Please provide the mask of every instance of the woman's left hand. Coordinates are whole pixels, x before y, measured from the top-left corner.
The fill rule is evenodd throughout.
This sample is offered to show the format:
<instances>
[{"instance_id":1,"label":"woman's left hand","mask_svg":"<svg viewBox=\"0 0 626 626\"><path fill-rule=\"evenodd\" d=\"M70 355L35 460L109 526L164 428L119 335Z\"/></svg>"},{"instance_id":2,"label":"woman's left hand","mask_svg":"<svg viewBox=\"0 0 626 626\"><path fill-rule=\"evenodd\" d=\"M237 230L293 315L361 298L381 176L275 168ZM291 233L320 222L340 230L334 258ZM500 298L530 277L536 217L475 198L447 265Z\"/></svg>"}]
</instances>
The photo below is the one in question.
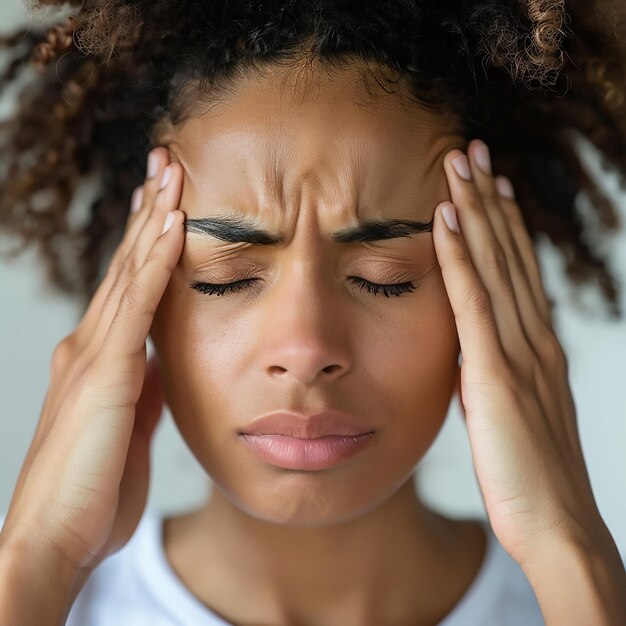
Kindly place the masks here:
<instances>
[{"instance_id":1,"label":"woman's left hand","mask_svg":"<svg viewBox=\"0 0 626 626\"><path fill-rule=\"evenodd\" d=\"M471 447L474 466L491 526L504 549L522 566L530 562L556 541L577 542L608 534L594 498L579 439L574 404L568 382L568 362L552 327L549 304L542 285L538 262L516 201L498 192L511 183L493 178L486 144L474 139L468 146L469 159L457 148L444 157L444 168L460 226L461 236L447 229L440 210L449 202L437 206L433 231L436 252L456 322L462 356L459 390Z\"/></svg>"}]
</instances>

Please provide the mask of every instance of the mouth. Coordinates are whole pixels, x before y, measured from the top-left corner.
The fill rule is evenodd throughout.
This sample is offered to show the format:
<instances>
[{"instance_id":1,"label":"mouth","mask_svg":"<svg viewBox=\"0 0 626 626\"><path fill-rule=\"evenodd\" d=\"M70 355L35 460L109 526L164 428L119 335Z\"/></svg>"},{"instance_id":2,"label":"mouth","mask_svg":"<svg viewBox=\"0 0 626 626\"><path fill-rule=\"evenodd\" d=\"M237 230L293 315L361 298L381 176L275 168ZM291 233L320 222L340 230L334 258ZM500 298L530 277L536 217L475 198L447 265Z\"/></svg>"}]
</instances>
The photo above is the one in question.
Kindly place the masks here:
<instances>
[{"instance_id":1,"label":"mouth","mask_svg":"<svg viewBox=\"0 0 626 626\"><path fill-rule=\"evenodd\" d=\"M331 436L344 437L355 437L369 433L374 430L361 419L347 413L335 410L326 410L319 412L302 413L289 410L279 410L262 416L240 430L238 434L253 435L281 435L301 439L314 439Z\"/></svg>"},{"instance_id":2,"label":"mouth","mask_svg":"<svg viewBox=\"0 0 626 626\"><path fill-rule=\"evenodd\" d=\"M300 470L321 470L336 466L346 461L365 449L372 440L374 432L369 432L351 436L339 435L332 435L314 438L301 438L278 434L252 434L240 433L239 437L252 453L259 458L275 466L287 469Z\"/></svg>"}]
</instances>

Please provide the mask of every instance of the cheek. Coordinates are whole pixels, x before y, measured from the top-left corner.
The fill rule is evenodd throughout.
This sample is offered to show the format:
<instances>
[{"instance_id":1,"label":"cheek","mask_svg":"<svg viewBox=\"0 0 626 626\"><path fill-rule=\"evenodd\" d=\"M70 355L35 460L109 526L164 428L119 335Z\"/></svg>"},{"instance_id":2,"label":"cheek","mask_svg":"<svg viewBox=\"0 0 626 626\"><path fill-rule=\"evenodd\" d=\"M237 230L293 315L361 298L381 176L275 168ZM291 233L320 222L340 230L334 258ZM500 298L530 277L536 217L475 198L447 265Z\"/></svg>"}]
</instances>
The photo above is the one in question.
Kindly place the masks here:
<instances>
[{"instance_id":1,"label":"cheek","mask_svg":"<svg viewBox=\"0 0 626 626\"><path fill-rule=\"evenodd\" d=\"M422 285L420 294L385 323L372 326L370 336L375 335L378 340L370 342L370 353L362 356L364 363L369 364L371 378L375 379L393 403L394 413L390 431L392 437L397 438L396 445L407 450L407 444L414 447L406 452L419 458L435 437L446 415L454 388L458 365L459 344L454 318L440 273L433 276Z\"/></svg>"},{"instance_id":2,"label":"cheek","mask_svg":"<svg viewBox=\"0 0 626 626\"><path fill-rule=\"evenodd\" d=\"M183 412L188 415L189 403L194 403L194 399L210 400L215 394L211 392L216 388L223 389L228 398L228 385L237 381L228 381L228 367L238 362L237 349L241 344L242 330L238 326L240 319L229 315L221 315L221 306L207 307L207 303L191 289L168 287L156 313L151 335L159 355L167 399L171 407L184 405Z\"/></svg>"}]
</instances>

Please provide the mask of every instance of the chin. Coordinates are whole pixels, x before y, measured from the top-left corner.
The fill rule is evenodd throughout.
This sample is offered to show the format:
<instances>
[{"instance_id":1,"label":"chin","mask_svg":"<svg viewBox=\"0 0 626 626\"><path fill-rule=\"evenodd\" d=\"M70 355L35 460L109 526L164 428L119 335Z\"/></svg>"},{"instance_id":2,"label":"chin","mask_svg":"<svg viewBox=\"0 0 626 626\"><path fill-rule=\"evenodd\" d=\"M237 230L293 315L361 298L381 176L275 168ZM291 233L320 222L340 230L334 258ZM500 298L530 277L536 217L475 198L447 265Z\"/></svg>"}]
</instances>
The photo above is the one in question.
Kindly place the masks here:
<instances>
[{"instance_id":1,"label":"chin","mask_svg":"<svg viewBox=\"0 0 626 626\"><path fill-rule=\"evenodd\" d=\"M372 472L366 472L358 478L355 474L348 476L348 467L319 472L307 472L277 469L273 476L263 481L257 475L256 480L247 480L236 488L222 484L217 480L213 480L214 487L238 509L258 521L290 527L325 527L355 521L374 511L410 480L412 486L414 465L394 480L388 476L386 482L379 472L376 480L372 480Z\"/></svg>"}]
</instances>

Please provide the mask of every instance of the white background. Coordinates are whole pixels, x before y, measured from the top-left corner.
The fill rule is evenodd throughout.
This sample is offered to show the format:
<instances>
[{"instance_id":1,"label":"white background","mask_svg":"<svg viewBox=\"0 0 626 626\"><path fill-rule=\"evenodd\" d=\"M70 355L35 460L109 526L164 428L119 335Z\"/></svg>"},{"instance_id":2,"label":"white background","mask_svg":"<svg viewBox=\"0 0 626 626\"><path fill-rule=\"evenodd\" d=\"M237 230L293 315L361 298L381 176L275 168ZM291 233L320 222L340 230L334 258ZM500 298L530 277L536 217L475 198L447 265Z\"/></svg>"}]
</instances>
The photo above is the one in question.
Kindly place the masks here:
<instances>
[{"instance_id":1,"label":"white background","mask_svg":"<svg viewBox=\"0 0 626 626\"><path fill-rule=\"evenodd\" d=\"M556 329L569 361L571 386L576 404L581 438L591 480L599 508L623 555L626 550L626 319L616 322L607 320L596 290L589 288L582 295L581 304L589 313L576 309L562 269L563 261L549 242L543 240L538 248L546 289L558 302ZM0 415L0 514L6 512L20 467L34 431L47 387L50 355L56 343L74 327L79 313L78 308L66 299L50 292L39 269L40 262L30 250L16 262L0 262L0 395L4 409ZM425 498L435 507L454 516L485 516L477 482L474 474L466 430L455 399L440 435L421 463L418 480ZM182 511L203 501L211 484L179 436L167 411L158 428L153 445L153 472L148 504L168 512ZM618 235L602 239L613 269L626 292L626 233L623 228ZM603 184L618 199L622 224L626 223L626 196L623 191L618 195L617 177L611 173L601 172L595 154L587 149L590 168L600 176ZM0 6L0 26L3 32L26 19L26 10L20 0L3 0Z\"/></svg>"}]
</instances>

